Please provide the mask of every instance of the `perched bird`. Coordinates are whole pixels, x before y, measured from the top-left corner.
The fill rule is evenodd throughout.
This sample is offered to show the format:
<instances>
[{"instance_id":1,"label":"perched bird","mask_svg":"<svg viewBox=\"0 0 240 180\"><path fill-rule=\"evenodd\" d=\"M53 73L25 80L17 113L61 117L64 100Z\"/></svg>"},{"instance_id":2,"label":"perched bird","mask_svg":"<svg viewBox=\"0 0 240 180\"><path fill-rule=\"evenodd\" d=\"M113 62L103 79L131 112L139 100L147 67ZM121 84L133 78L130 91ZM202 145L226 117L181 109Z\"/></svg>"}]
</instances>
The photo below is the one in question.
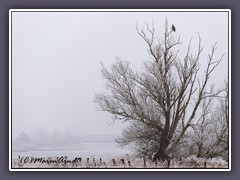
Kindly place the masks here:
<instances>
[{"instance_id":1,"label":"perched bird","mask_svg":"<svg viewBox=\"0 0 240 180\"><path fill-rule=\"evenodd\" d=\"M175 33L176 29L174 25L173 24L172 27L172 31L174 31Z\"/></svg>"}]
</instances>

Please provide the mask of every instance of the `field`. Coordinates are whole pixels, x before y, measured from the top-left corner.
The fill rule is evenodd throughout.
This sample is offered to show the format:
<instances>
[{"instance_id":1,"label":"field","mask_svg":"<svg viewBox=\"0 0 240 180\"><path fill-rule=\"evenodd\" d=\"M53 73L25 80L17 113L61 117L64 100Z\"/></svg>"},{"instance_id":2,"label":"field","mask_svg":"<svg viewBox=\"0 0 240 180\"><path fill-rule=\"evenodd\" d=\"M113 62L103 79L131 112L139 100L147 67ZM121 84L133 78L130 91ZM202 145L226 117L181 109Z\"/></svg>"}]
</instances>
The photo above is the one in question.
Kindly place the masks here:
<instances>
[{"instance_id":1,"label":"field","mask_svg":"<svg viewBox=\"0 0 240 180\"><path fill-rule=\"evenodd\" d=\"M160 161L156 162L149 160L145 160L142 158L130 158L129 160L116 158L111 159L113 160L95 159L96 158L82 159L81 157L77 157L74 159L69 159L66 155L61 157L42 157L38 158L32 157L22 157L18 159L14 159L12 162L12 167L15 168L228 168L228 163L220 158L206 159L191 157L186 158L184 161L180 162L181 161L172 160L169 165L166 161L164 162Z\"/></svg>"},{"instance_id":2,"label":"field","mask_svg":"<svg viewBox=\"0 0 240 180\"><path fill-rule=\"evenodd\" d=\"M155 162L149 159L139 158L134 156L129 149L123 149L118 147L114 144L109 143L103 144L94 144L90 143L85 145L79 150L66 150L36 151L14 152L12 154L12 168L24 168L28 169L35 168L75 168L115 168L170 168L174 169L177 168L228 168L228 162L219 157L213 158L212 159L196 158L195 156L191 156L186 158L182 158L182 160L176 159L172 159L170 163L161 161Z\"/></svg>"}]
</instances>

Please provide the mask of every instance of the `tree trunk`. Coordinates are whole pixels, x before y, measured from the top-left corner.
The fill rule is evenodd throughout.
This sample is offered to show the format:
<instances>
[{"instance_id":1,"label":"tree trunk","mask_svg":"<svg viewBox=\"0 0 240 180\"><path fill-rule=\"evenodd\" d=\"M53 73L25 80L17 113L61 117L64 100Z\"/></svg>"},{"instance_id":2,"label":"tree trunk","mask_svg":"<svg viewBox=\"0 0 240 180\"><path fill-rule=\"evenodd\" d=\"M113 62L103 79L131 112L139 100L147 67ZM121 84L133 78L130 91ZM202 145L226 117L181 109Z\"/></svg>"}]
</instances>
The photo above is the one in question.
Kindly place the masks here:
<instances>
[{"instance_id":1,"label":"tree trunk","mask_svg":"<svg viewBox=\"0 0 240 180\"><path fill-rule=\"evenodd\" d=\"M166 147L164 150L161 146L155 155L154 154L153 161L160 160L161 159L163 161L168 160L166 161L170 161L171 157L165 152Z\"/></svg>"}]
</instances>

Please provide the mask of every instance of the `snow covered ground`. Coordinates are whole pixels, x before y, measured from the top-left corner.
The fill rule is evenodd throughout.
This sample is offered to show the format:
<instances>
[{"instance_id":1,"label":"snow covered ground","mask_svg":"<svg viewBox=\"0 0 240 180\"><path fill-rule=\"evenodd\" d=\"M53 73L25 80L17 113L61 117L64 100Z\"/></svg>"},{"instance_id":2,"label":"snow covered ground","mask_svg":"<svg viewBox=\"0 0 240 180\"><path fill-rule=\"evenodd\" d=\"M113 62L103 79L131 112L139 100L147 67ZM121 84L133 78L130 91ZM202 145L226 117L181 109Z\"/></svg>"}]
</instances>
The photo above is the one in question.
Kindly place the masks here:
<instances>
[{"instance_id":1,"label":"snow covered ground","mask_svg":"<svg viewBox=\"0 0 240 180\"><path fill-rule=\"evenodd\" d=\"M14 152L12 154L12 168L228 168L228 163L220 157L210 159L198 158L193 156L186 158L181 161L174 159L170 161L170 166L168 166L167 162L154 162L141 158L135 158L129 149L123 149L117 146L113 143L86 143L78 150L66 150L36 151Z\"/></svg>"},{"instance_id":2,"label":"snow covered ground","mask_svg":"<svg viewBox=\"0 0 240 180\"><path fill-rule=\"evenodd\" d=\"M164 162L153 162L150 160L145 160L142 158L134 158L129 156L129 158L125 157L124 159L116 156L112 159L98 158L90 157L92 158L83 158L79 157L71 158L67 156L39 157L26 156L24 157L20 157L16 159L13 159L12 164L12 168L228 168L228 163L220 158L207 159L198 159L194 157L188 158L181 162L172 160L169 166L166 161Z\"/></svg>"}]
</instances>

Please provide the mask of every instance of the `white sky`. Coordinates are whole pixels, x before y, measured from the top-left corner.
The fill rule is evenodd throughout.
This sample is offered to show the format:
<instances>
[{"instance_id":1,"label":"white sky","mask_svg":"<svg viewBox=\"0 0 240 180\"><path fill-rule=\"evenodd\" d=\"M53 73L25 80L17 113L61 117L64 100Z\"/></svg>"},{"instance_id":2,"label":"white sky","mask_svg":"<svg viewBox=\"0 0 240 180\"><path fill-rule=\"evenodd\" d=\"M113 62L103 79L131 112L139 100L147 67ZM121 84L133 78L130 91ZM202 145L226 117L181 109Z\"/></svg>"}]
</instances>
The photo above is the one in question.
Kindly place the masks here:
<instances>
[{"instance_id":1,"label":"white sky","mask_svg":"<svg viewBox=\"0 0 240 180\"><path fill-rule=\"evenodd\" d=\"M217 42L218 46L217 56L219 57L224 53L226 54L218 68L211 77L211 81L216 83L216 87L222 87L227 76L228 72L228 16L227 12L13 12L12 19L12 128L13 137L24 131L29 133L38 128L43 128L50 131L71 129L77 131L82 135L97 134L109 134L120 135L123 124L117 122L113 125L109 114L102 112L96 111L97 104L94 103L94 99L95 93L99 93L104 91L104 82L100 72L101 68L101 61L104 65L109 66L115 62L115 57L118 56L125 60L130 61L133 68L141 67L143 61L150 59L145 43L137 33L136 28L137 23L139 28L144 27L146 22L150 24L154 21L156 28L161 34L164 30L165 18L168 18L169 25L174 24L176 27L176 35L181 34L181 39L183 46L179 49L185 51L191 37L193 37L193 44L198 44L198 32L200 33L204 50L202 56L202 67L205 64L207 55L210 51L211 45Z\"/></svg>"}]
</instances>

